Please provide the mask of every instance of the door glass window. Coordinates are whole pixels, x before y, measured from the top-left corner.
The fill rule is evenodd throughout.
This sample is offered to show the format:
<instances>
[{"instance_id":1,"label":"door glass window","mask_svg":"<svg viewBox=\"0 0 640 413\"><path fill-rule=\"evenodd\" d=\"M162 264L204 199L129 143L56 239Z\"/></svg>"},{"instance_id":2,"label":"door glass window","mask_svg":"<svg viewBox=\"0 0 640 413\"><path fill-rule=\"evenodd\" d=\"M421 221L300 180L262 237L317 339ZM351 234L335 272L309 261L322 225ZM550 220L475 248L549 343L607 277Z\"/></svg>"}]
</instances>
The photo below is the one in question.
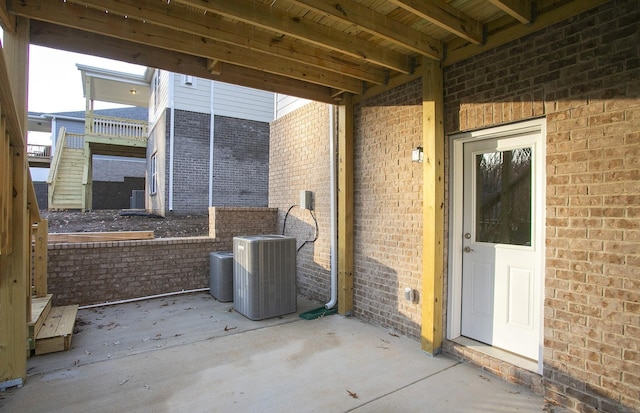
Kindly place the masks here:
<instances>
[{"instance_id":1,"label":"door glass window","mask_svg":"<svg viewBox=\"0 0 640 413\"><path fill-rule=\"evenodd\" d=\"M475 156L476 180L476 215L475 219L476 231L476 241L481 242L520 245L531 245L531 225L532 221L531 194L531 172L532 152L531 148L521 148L508 151L491 152L479 154Z\"/></svg>"}]
</instances>

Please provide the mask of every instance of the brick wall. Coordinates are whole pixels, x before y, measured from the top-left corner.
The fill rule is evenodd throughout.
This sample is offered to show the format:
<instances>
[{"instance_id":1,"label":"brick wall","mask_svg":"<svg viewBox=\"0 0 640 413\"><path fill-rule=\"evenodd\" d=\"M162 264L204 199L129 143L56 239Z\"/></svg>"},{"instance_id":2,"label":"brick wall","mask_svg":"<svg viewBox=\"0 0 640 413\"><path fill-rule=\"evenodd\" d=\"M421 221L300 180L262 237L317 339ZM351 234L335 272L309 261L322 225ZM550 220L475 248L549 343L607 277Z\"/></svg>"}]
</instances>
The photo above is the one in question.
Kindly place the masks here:
<instances>
[{"instance_id":1,"label":"brick wall","mask_svg":"<svg viewBox=\"0 0 640 413\"><path fill-rule=\"evenodd\" d=\"M233 248L233 236L277 234L277 208L223 207L209 207L209 237L216 238L220 241L221 248L231 251Z\"/></svg>"},{"instance_id":2,"label":"brick wall","mask_svg":"<svg viewBox=\"0 0 640 413\"><path fill-rule=\"evenodd\" d=\"M422 164L411 162L411 150L422 144L422 80L418 79L358 104L354 111L355 144L354 151L355 160L354 259L354 308L356 316L373 323L416 337L420 336L421 310L419 299L412 302L404 300L404 289L408 287L421 293L422 203Z\"/></svg>"},{"instance_id":3,"label":"brick wall","mask_svg":"<svg viewBox=\"0 0 640 413\"><path fill-rule=\"evenodd\" d=\"M298 208L301 190L313 191L314 212L318 223L318 241L307 244L297 254L298 272L298 290L306 296L327 302L330 295L330 175L329 144L329 106L321 103L310 103L278 119L271 124L269 195L269 207L278 208L278 232L282 233L286 214L285 235L296 237L298 249L308 240L312 240L316 237L315 222L309 211Z\"/></svg>"},{"instance_id":4,"label":"brick wall","mask_svg":"<svg viewBox=\"0 0 640 413\"><path fill-rule=\"evenodd\" d=\"M54 295L53 305L65 305L74 304L85 305L199 288L209 288L209 253L223 249L221 240L204 237L174 238L134 241L57 244L49 244L48 259L48 280L49 292Z\"/></svg>"},{"instance_id":5,"label":"brick wall","mask_svg":"<svg viewBox=\"0 0 640 413\"><path fill-rule=\"evenodd\" d=\"M272 234L276 232L277 210L272 208L237 208L215 207L210 209L210 237L169 238L134 241L50 244L48 250L48 278L49 292L54 295L54 305L80 304L85 305L179 291L209 287L209 252L232 250L232 238L237 235Z\"/></svg>"},{"instance_id":6,"label":"brick wall","mask_svg":"<svg viewBox=\"0 0 640 413\"><path fill-rule=\"evenodd\" d=\"M169 113L165 110L166 122L164 117L157 122L150 136L147 154L148 164L152 154L157 151L158 155L158 195L150 197L151 212L161 215L170 214L206 213L209 206L210 152L210 115L206 114L181 110L174 110L175 121L173 154L174 158L173 193L172 211L169 211L169 197L170 145L169 132L171 127ZM212 202L213 206L228 206L255 207L267 205L269 162L269 123L219 116L215 116L214 133L213 189Z\"/></svg>"},{"instance_id":7,"label":"brick wall","mask_svg":"<svg viewBox=\"0 0 640 413\"><path fill-rule=\"evenodd\" d=\"M222 116L215 116L214 159L213 206L225 206L258 207L267 206L268 200L269 148L269 123Z\"/></svg>"},{"instance_id":8,"label":"brick wall","mask_svg":"<svg viewBox=\"0 0 640 413\"><path fill-rule=\"evenodd\" d=\"M545 276L544 384L546 397L581 412L640 411L640 247L640 9L636 0L611 2L580 16L445 69L445 127L447 133L490 126L545 115L547 123L546 271Z\"/></svg>"},{"instance_id":9,"label":"brick wall","mask_svg":"<svg viewBox=\"0 0 640 413\"><path fill-rule=\"evenodd\" d=\"M201 113L179 110L175 110L174 144L173 207L173 213L206 213L208 206L210 163L210 115ZM167 171L171 167L167 164Z\"/></svg>"},{"instance_id":10,"label":"brick wall","mask_svg":"<svg viewBox=\"0 0 640 413\"><path fill-rule=\"evenodd\" d=\"M130 208L130 198L133 190L144 190L145 182L145 178L135 178L125 177L122 182L115 182L93 181L92 186L92 209L123 209Z\"/></svg>"},{"instance_id":11,"label":"brick wall","mask_svg":"<svg viewBox=\"0 0 640 413\"><path fill-rule=\"evenodd\" d=\"M117 182L122 182L124 178L131 177L144 178L146 169L146 159L136 158L113 157L111 156L107 157L99 155L94 155L92 161L92 181Z\"/></svg>"}]
</instances>

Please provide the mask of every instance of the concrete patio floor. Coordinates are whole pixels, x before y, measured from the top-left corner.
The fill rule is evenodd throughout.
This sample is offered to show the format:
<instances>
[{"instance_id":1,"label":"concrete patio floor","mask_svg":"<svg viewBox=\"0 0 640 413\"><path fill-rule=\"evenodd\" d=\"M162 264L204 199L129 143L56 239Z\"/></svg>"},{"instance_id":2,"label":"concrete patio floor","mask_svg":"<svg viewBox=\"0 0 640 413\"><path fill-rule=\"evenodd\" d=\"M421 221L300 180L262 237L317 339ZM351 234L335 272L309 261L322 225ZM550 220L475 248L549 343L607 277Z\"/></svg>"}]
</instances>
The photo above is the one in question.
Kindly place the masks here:
<instances>
[{"instance_id":1,"label":"concrete patio floor","mask_svg":"<svg viewBox=\"0 0 640 413\"><path fill-rule=\"evenodd\" d=\"M362 322L356 319L334 315L307 321L294 314L254 322L232 310L232 303L221 303L206 293L195 293L83 310L78 313L77 331L70 351L33 357L28 361L28 378L24 387L0 394L0 411L6 412L373 412L541 412L544 406L543 398L523 388L509 384L485 372L460 363L444 355L431 357L422 352L417 341ZM298 313L319 307L321 303L299 297Z\"/></svg>"}]
</instances>

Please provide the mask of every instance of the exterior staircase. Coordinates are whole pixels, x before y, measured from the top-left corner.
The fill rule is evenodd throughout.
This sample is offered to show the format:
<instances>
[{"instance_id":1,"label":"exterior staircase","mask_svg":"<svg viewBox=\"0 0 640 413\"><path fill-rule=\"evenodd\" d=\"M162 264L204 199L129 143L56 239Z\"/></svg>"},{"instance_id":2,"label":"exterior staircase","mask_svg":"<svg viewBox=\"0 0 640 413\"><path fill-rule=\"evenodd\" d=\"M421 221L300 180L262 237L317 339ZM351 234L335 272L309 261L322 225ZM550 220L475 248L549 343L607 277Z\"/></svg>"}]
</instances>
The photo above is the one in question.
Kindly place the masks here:
<instances>
[{"instance_id":1,"label":"exterior staircase","mask_svg":"<svg viewBox=\"0 0 640 413\"><path fill-rule=\"evenodd\" d=\"M52 210L61 209L84 209L84 201L83 197L84 193L83 179L85 168L85 157L84 144L80 145L77 141L81 139L81 135L69 136L64 129L61 129L61 137L55 153L47 181L49 188L48 208ZM74 145L70 137L77 142Z\"/></svg>"},{"instance_id":2,"label":"exterior staircase","mask_svg":"<svg viewBox=\"0 0 640 413\"><path fill-rule=\"evenodd\" d=\"M66 132L65 128L61 128L58 136L58 140L51 163L48 179L48 209L53 210L75 209L90 210L92 206L92 155L123 156L145 158L148 134L148 123L144 121L96 115L92 112L85 112L85 134L75 134Z\"/></svg>"}]
</instances>

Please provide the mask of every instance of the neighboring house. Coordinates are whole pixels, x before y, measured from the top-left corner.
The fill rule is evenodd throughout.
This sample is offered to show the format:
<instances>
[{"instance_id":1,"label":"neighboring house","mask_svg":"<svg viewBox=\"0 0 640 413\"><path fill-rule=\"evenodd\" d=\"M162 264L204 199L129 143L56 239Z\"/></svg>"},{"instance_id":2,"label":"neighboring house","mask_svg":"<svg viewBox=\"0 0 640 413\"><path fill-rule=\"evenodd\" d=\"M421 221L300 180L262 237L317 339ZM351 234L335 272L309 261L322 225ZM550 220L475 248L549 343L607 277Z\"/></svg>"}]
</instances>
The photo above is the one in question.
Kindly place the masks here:
<instances>
[{"instance_id":1,"label":"neighboring house","mask_svg":"<svg viewBox=\"0 0 640 413\"><path fill-rule=\"evenodd\" d=\"M266 206L268 194L269 123L274 117L274 94L244 87L152 69L141 76L78 65L81 71L88 111L33 115L30 125L47 121L51 124L54 162L60 131L64 129L65 135L63 148L66 156L59 165L77 165L76 170L51 173L49 187L64 180L77 179L74 183L56 185L66 191L69 186L79 187L75 195L62 194L63 201L56 200L57 192L49 191L49 208L92 209L129 207L104 194L123 191L100 183L123 179L119 175L135 178L146 177L146 184L140 185L140 179L124 183L129 193L122 193L128 202L132 189L145 189L145 206L148 211L158 215L196 213L206 213L209 206L236 206L243 207ZM137 103L138 107L104 110L91 110L94 101L128 104ZM82 177L84 168L84 176L93 175L92 181Z\"/></svg>"},{"instance_id":2,"label":"neighboring house","mask_svg":"<svg viewBox=\"0 0 640 413\"><path fill-rule=\"evenodd\" d=\"M92 155L92 202L91 209L121 209L130 207L130 198L133 190L144 190L145 184L146 162L143 158L135 158L123 156ZM85 111L74 111L70 112L42 113L29 112L29 126L38 124L31 129L51 131L51 150L47 153L54 155L61 128L65 128L66 132L81 135L85 134ZM147 108L139 107L126 107L122 108L98 110L93 112L101 117L132 119L146 121L148 114ZM40 209L48 209L48 186L46 180L34 181Z\"/></svg>"},{"instance_id":3,"label":"neighboring house","mask_svg":"<svg viewBox=\"0 0 640 413\"><path fill-rule=\"evenodd\" d=\"M149 110L150 117L149 138L147 148L147 210L158 215L193 213L206 213L209 206L228 206L251 207L266 206L268 201L269 147L269 123L274 117L274 93L158 70L152 74Z\"/></svg>"}]
</instances>

